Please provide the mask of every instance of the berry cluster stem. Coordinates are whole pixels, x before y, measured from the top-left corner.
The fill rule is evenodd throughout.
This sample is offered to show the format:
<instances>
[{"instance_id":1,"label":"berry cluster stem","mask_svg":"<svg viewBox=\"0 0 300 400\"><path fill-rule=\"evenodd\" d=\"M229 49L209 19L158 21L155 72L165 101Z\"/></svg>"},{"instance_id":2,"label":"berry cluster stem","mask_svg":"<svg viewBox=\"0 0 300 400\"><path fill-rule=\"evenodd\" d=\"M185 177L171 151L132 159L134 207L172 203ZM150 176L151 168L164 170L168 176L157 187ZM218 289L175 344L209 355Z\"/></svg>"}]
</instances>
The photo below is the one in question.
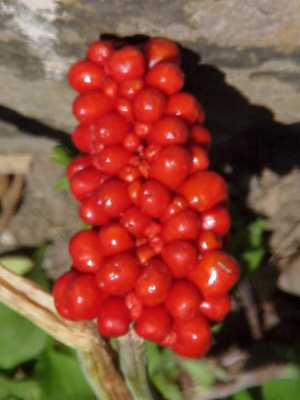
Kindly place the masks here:
<instances>
[{"instance_id":1,"label":"berry cluster stem","mask_svg":"<svg viewBox=\"0 0 300 400\"><path fill-rule=\"evenodd\" d=\"M132 398L123 379L115 368L110 355L103 340L99 337L93 323L72 322L64 320L56 311L53 301L52 296L37 285L31 281L23 277L19 276L0 265L0 301L31 321L57 340L68 346L75 348L78 352L81 364L86 374L87 378L95 393L102 400L131 400Z\"/></svg>"}]
</instances>

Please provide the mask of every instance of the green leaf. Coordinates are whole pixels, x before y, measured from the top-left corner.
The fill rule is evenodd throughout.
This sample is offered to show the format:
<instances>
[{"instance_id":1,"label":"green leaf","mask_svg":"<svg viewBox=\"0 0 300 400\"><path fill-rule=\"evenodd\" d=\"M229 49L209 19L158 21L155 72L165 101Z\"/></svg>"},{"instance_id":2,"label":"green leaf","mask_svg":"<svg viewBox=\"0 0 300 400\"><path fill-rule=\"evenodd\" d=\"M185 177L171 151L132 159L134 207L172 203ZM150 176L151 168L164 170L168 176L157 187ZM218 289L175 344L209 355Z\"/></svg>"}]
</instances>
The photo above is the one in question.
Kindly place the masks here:
<instances>
[{"instance_id":1,"label":"green leaf","mask_svg":"<svg viewBox=\"0 0 300 400\"><path fill-rule=\"evenodd\" d=\"M260 248L252 249L245 251L242 255L242 259L246 264L249 270L252 271L256 270L260 265L266 253L264 248L262 247L258 247Z\"/></svg>"},{"instance_id":2,"label":"green leaf","mask_svg":"<svg viewBox=\"0 0 300 400\"><path fill-rule=\"evenodd\" d=\"M24 275L29 272L33 268L34 264L33 260L30 258L25 256L7 255L8 256L4 256L0 257L0 264L1 264L9 270L19 275Z\"/></svg>"},{"instance_id":3,"label":"green leaf","mask_svg":"<svg viewBox=\"0 0 300 400\"><path fill-rule=\"evenodd\" d=\"M237 393L230 397L230 400L253 400L253 398L249 392L247 391L244 391Z\"/></svg>"},{"instance_id":4,"label":"green leaf","mask_svg":"<svg viewBox=\"0 0 300 400\"><path fill-rule=\"evenodd\" d=\"M69 182L67 176L63 176L56 182L55 187L54 185L55 190L60 191L68 191L69 189Z\"/></svg>"},{"instance_id":5,"label":"green leaf","mask_svg":"<svg viewBox=\"0 0 300 400\"><path fill-rule=\"evenodd\" d=\"M262 386L263 399L266 400L285 400L283 399L292 400L299 400L300 396L300 379L284 379L280 380L273 380L266 383Z\"/></svg>"},{"instance_id":6,"label":"green leaf","mask_svg":"<svg viewBox=\"0 0 300 400\"><path fill-rule=\"evenodd\" d=\"M195 360L183 358L179 358L179 361L182 368L188 373L192 380L195 385L200 384L207 387L211 386L216 382L216 377L212 369L209 367L205 361Z\"/></svg>"},{"instance_id":7,"label":"green leaf","mask_svg":"<svg viewBox=\"0 0 300 400\"><path fill-rule=\"evenodd\" d=\"M95 397L87 383L81 370L74 351L55 350L53 349L45 352L37 363L35 370L35 377L40 382L42 395L40 400L95 400Z\"/></svg>"},{"instance_id":8,"label":"green leaf","mask_svg":"<svg viewBox=\"0 0 300 400\"><path fill-rule=\"evenodd\" d=\"M22 380L10 379L4 376L0 375L0 400L41 400L41 392L39 384L35 380L26 379Z\"/></svg>"},{"instance_id":9,"label":"green leaf","mask_svg":"<svg viewBox=\"0 0 300 400\"><path fill-rule=\"evenodd\" d=\"M45 250L46 252L48 246L46 245L42 245L44 246L41 246L35 251L33 255L34 267L27 276L30 279L37 283L42 287L49 290L50 286L49 282L47 278L43 269L43 265L45 256Z\"/></svg>"},{"instance_id":10,"label":"green leaf","mask_svg":"<svg viewBox=\"0 0 300 400\"><path fill-rule=\"evenodd\" d=\"M265 229L265 220L261 219L262 218L257 218L256 220L249 224L248 228L249 236L249 244L253 247L255 247L262 246L264 238L263 237Z\"/></svg>"},{"instance_id":11,"label":"green leaf","mask_svg":"<svg viewBox=\"0 0 300 400\"><path fill-rule=\"evenodd\" d=\"M151 381L158 391L162 394L165 399L170 400L182 400L182 394L177 381L178 373L178 368L176 364L176 360L174 355L170 350L166 349L161 350L158 345L151 342L145 341L145 346L147 357L147 361L148 373Z\"/></svg>"},{"instance_id":12,"label":"green leaf","mask_svg":"<svg viewBox=\"0 0 300 400\"><path fill-rule=\"evenodd\" d=\"M68 165L72 160L72 155L69 149L64 146L60 145L58 145L54 147L54 148L51 155L51 159L54 163L67 167Z\"/></svg>"},{"instance_id":13,"label":"green leaf","mask_svg":"<svg viewBox=\"0 0 300 400\"><path fill-rule=\"evenodd\" d=\"M11 369L22 363L33 359L40 355L47 345L49 338L46 333L38 328L29 321L4 305L0 303L0 319L1 323L0 338L0 368L5 369Z\"/></svg>"}]
</instances>

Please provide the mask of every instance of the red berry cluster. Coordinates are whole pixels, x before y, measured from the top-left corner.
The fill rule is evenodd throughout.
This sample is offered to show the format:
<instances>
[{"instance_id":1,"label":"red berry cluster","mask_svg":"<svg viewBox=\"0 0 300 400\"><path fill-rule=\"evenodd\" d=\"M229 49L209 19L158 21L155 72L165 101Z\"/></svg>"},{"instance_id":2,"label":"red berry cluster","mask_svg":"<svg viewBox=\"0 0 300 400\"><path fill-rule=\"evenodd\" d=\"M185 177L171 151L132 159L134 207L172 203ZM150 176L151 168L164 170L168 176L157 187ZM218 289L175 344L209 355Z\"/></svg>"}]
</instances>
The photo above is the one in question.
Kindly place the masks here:
<instances>
[{"instance_id":1,"label":"red berry cluster","mask_svg":"<svg viewBox=\"0 0 300 400\"><path fill-rule=\"evenodd\" d=\"M94 228L77 232L70 241L69 250L73 262L72 271L61 276L54 285L54 296L57 309L64 318L74 320L97 319L99 333L106 337L120 336L127 332L131 323L141 337L169 347L178 354L189 357L200 357L209 350L211 343L210 324L224 319L230 308L228 292L239 278L239 268L235 260L221 250L223 239L230 229L230 217L226 208L228 196L226 183L221 176L210 170L207 149L211 140L210 133L203 125L205 117L203 109L195 97L182 90L185 76L180 68L180 50L174 42L160 38L152 38L143 47L127 46L115 48L113 42L102 40L92 43L88 49L86 59L73 64L69 72L69 83L79 94L73 104L73 113L80 123L72 134L73 143L82 154L73 160L67 170L72 193L80 203L79 214L82 220Z\"/></svg>"}]
</instances>

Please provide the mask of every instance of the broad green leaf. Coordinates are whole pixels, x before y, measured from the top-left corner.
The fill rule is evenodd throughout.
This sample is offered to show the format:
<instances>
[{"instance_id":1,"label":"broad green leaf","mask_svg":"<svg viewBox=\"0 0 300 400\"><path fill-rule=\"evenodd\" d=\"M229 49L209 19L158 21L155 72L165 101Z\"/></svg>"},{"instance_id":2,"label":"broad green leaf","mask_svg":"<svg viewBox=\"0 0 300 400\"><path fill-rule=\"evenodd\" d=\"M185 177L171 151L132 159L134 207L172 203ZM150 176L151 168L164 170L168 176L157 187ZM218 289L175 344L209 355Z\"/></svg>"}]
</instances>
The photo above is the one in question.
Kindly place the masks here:
<instances>
[{"instance_id":1,"label":"broad green leaf","mask_svg":"<svg viewBox=\"0 0 300 400\"><path fill-rule=\"evenodd\" d=\"M29 272L33 268L34 264L33 260L31 258L24 256L10 255L6 255L8 256L4 256L0 257L0 263L4 266L9 270L19 275L24 275Z\"/></svg>"},{"instance_id":2,"label":"broad green leaf","mask_svg":"<svg viewBox=\"0 0 300 400\"><path fill-rule=\"evenodd\" d=\"M237 393L230 397L230 400L253 400L253 398L249 392L247 391L244 391Z\"/></svg>"},{"instance_id":3,"label":"broad green leaf","mask_svg":"<svg viewBox=\"0 0 300 400\"><path fill-rule=\"evenodd\" d=\"M40 400L95 400L95 397L87 383L81 370L78 361L74 352L53 349L45 352L40 358L35 369L35 377L40 382L42 394Z\"/></svg>"},{"instance_id":4,"label":"broad green leaf","mask_svg":"<svg viewBox=\"0 0 300 400\"><path fill-rule=\"evenodd\" d=\"M216 379L215 375L212 369L207 364L205 361L195 360L184 358L180 358L178 357L181 367L188 373L192 380L195 385L199 384L202 386L211 386L215 383Z\"/></svg>"},{"instance_id":5,"label":"broad green leaf","mask_svg":"<svg viewBox=\"0 0 300 400\"><path fill-rule=\"evenodd\" d=\"M69 149L64 146L60 145L58 145L54 147L54 148L51 155L51 160L55 163L66 167L70 163L72 159L72 155Z\"/></svg>"},{"instance_id":6,"label":"broad green leaf","mask_svg":"<svg viewBox=\"0 0 300 400\"><path fill-rule=\"evenodd\" d=\"M49 338L47 334L34 325L32 323L4 305L0 303L0 319L1 323L0 338L0 368L5 369L10 369L15 367L19 364L33 359L40 355L47 345Z\"/></svg>"},{"instance_id":7,"label":"broad green leaf","mask_svg":"<svg viewBox=\"0 0 300 400\"><path fill-rule=\"evenodd\" d=\"M27 277L35 282L45 289L49 289L50 285L48 280L43 269L43 265L45 256L45 252L47 248L47 245L43 245L38 248L34 253L33 258L34 264L34 268L28 273Z\"/></svg>"},{"instance_id":8,"label":"broad green leaf","mask_svg":"<svg viewBox=\"0 0 300 400\"><path fill-rule=\"evenodd\" d=\"M69 182L67 176L63 176L57 181L54 187L57 191L64 191L69 190Z\"/></svg>"},{"instance_id":9,"label":"broad green leaf","mask_svg":"<svg viewBox=\"0 0 300 400\"><path fill-rule=\"evenodd\" d=\"M30 379L18 380L14 379L10 379L4 376L0 375L0 399L3 400L41 400L41 392L39 384L35 381Z\"/></svg>"},{"instance_id":10,"label":"broad green leaf","mask_svg":"<svg viewBox=\"0 0 300 400\"><path fill-rule=\"evenodd\" d=\"M300 400L300 379L283 379L281 380L273 380L266 383L262 386L263 399L266 400Z\"/></svg>"}]
</instances>

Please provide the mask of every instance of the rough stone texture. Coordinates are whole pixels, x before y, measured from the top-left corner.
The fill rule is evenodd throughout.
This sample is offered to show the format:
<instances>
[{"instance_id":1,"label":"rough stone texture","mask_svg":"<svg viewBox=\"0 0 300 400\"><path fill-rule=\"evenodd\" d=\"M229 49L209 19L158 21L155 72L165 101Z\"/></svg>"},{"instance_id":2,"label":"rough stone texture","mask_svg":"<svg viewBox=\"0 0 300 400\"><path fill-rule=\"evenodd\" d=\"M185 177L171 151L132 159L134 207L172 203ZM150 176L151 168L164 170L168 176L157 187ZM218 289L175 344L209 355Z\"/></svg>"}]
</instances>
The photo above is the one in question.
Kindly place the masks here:
<instances>
[{"instance_id":1,"label":"rough stone texture","mask_svg":"<svg viewBox=\"0 0 300 400\"><path fill-rule=\"evenodd\" d=\"M203 63L209 63L223 72L227 83L243 93L249 103L256 104L269 108L273 111L275 119L287 123L297 122L300 103L299 88L300 71L299 67L300 55L299 38L300 32L300 4L298 0L290 0L286 2L279 0L189 0L185 1L149 0L89 0L85 1L73 0L1 0L0 5L0 46L1 54L0 77L1 87L0 102L8 107L62 129L70 129L74 122L70 113L69 106L72 94L66 86L64 79L66 69L77 56L84 56L85 45L105 32L122 35L146 34L168 36L177 40L200 55ZM239 108L232 110L236 118L244 119L243 113L239 116ZM222 129L229 130L235 128L225 124Z\"/></svg>"}]
</instances>

